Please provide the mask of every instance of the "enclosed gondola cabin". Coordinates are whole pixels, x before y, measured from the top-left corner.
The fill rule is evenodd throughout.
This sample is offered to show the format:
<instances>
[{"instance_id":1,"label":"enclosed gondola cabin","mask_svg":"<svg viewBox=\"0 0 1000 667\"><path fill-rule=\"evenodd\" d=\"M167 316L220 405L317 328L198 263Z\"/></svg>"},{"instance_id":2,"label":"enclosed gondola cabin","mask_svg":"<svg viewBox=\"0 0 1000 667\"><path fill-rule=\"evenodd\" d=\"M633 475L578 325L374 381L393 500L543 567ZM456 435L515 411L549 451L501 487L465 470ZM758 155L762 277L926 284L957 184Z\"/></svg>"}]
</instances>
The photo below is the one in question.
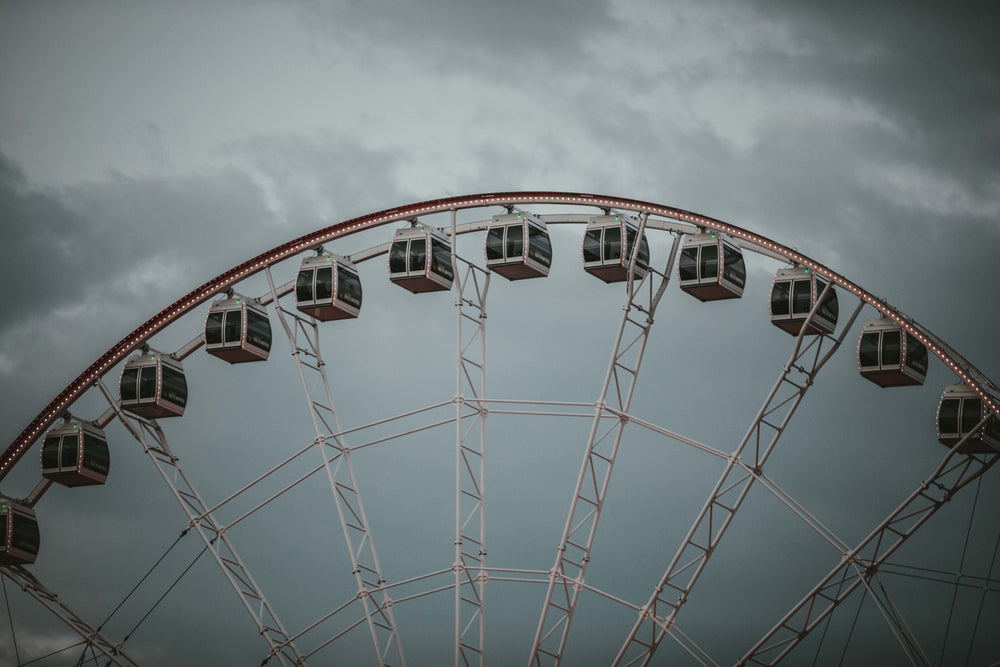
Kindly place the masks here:
<instances>
[{"instance_id":1,"label":"enclosed gondola cabin","mask_svg":"<svg viewBox=\"0 0 1000 667\"><path fill-rule=\"evenodd\" d=\"M212 303L206 318L204 337L207 352L232 364L267 360L271 345L271 328L265 309L255 302L236 295Z\"/></svg>"},{"instance_id":2,"label":"enclosed gondola cabin","mask_svg":"<svg viewBox=\"0 0 1000 667\"><path fill-rule=\"evenodd\" d=\"M866 322L863 327L858 348L858 363L861 376L882 387L922 385L926 376L928 365L928 356L926 348L908 332L904 332L898 324L889 319L878 319Z\"/></svg>"},{"instance_id":3,"label":"enclosed gondola cabin","mask_svg":"<svg viewBox=\"0 0 1000 667\"><path fill-rule=\"evenodd\" d=\"M413 293L450 290L454 277L451 254L451 243L446 235L435 229L419 226L396 230L389 252L388 263L390 280Z\"/></svg>"},{"instance_id":4,"label":"enclosed gondola cabin","mask_svg":"<svg viewBox=\"0 0 1000 667\"><path fill-rule=\"evenodd\" d=\"M36 559L40 544L39 532L34 510L27 506L4 499L0 499L0 565L22 565L34 563Z\"/></svg>"},{"instance_id":5,"label":"enclosed gondola cabin","mask_svg":"<svg viewBox=\"0 0 1000 667\"><path fill-rule=\"evenodd\" d=\"M770 316L773 324L791 334L798 336L811 310L826 288L827 282L809 270L801 267L778 269L771 289L770 300ZM832 333L836 326L839 310L836 292L831 285L806 331L805 335L827 334Z\"/></svg>"},{"instance_id":6,"label":"enclosed gondola cabin","mask_svg":"<svg viewBox=\"0 0 1000 667\"><path fill-rule=\"evenodd\" d=\"M746 270L742 253L736 245L715 233L687 236L682 245L678 262L679 284L682 290L704 302L741 297L746 283Z\"/></svg>"},{"instance_id":7,"label":"enclosed gondola cabin","mask_svg":"<svg viewBox=\"0 0 1000 667\"><path fill-rule=\"evenodd\" d=\"M187 399L187 384L181 363L171 357L154 352L147 352L133 358L126 363L123 369L120 382L120 399L122 408L142 417L157 418L179 416L183 414Z\"/></svg>"},{"instance_id":8,"label":"enclosed gondola cabin","mask_svg":"<svg viewBox=\"0 0 1000 667\"><path fill-rule=\"evenodd\" d=\"M962 453L995 453L1000 451L1000 422L995 415L991 415L988 406L976 392L963 384L946 386L938 407L937 420L938 440L944 445L952 447L968 435L968 438L958 451ZM985 425L977 429L977 425L989 415Z\"/></svg>"},{"instance_id":9,"label":"enclosed gondola cabin","mask_svg":"<svg viewBox=\"0 0 1000 667\"><path fill-rule=\"evenodd\" d=\"M622 282L628 280L628 269L639 226L633 221L621 215L606 215L592 217L587 224L582 246L583 265L585 270L607 283ZM639 243L634 273L636 279L642 279L648 271L650 255L647 241L644 234Z\"/></svg>"},{"instance_id":10,"label":"enclosed gondola cabin","mask_svg":"<svg viewBox=\"0 0 1000 667\"><path fill-rule=\"evenodd\" d=\"M105 484L109 470L110 459L107 441L102 430L87 422L71 421L56 426L49 430L42 443L41 458L42 476L68 487Z\"/></svg>"},{"instance_id":11,"label":"enclosed gondola cabin","mask_svg":"<svg viewBox=\"0 0 1000 667\"><path fill-rule=\"evenodd\" d=\"M300 311L322 321L358 318L362 302L362 287L357 269L353 263L341 256L323 254L318 256L304 259L300 267L296 282L295 293L297 306Z\"/></svg>"},{"instance_id":12,"label":"enclosed gondola cabin","mask_svg":"<svg viewBox=\"0 0 1000 667\"><path fill-rule=\"evenodd\" d=\"M513 213L493 216L488 228L485 241L485 254L487 268L510 280L517 280L547 276L551 265L552 255L551 242L544 222L531 214Z\"/></svg>"}]
</instances>

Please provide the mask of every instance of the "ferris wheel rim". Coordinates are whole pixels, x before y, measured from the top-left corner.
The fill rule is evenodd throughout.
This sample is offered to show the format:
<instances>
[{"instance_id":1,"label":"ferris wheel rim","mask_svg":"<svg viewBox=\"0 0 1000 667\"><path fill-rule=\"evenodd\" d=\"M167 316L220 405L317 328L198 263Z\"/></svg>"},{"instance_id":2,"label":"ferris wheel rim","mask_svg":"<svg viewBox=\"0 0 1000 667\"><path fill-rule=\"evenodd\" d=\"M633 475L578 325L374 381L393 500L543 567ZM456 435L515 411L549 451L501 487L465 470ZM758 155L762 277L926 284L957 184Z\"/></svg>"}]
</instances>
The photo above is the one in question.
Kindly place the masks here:
<instances>
[{"instance_id":1,"label":"ferris wheel rim","mask_svg":"<svg viewBox=\"0 0 1000 667\"><path fill-rule=\"evenodd\" d=\"M22 431L0 455L0 483L41 434L47 429L85 392L125 357L175 320L239 282L265 270L269 266L339 238L392 223L443 212L496 206L505 207L521 204L586 206L604 209L619 209L667 218L729 235L751 246L780 256L790 263L807 268L853 294L916 337L957 375L963 383L978 394L995 416L1000 417L1000 392L987 376L944 341L887 302L816 260L769 238L715 218L675 207L634 199L595 194L551 191L515 191L474 194L427 200L382 210L349 219L296 238L249 259L199 286L165 308L123 338L89 366L51 401Z\"/></svg>"},{"instance_id":2,"label":"ferris wheel rim","mask_svg":"<svg viewBox=\"0 0 1000 667\"><path fill-rule=\"evenodd\" d=\"M81 383L65 405L58 405L50 416L49 424L59 418L66 408L101 379L116 364L178 318L253 275L327 242L358 232L421 216L465 209L486 208L496 206L511 207L523 204L589 206L656 215L696 227L701 231L712 230L740 239L743 246L752 250L761 249L769 256L777 256L791 263L806 267L860 297L862 304L868 303L910 331L907 325L936 341L930 333L901 313L832 270L790 248L753 233L715 219L673 208L635 200L570 193L519 192L487 194L421 202L376 212L321 229L276 247L233 268L189 293L139 327L95 363L107 359L105 368L97 371L91 366L56 399L73 390L76 383ZM997 413L997 405L988 398L989 393L972 383L978 370L969 366L967 376L959 374L959 365L965 360L956 355L958 362L949 355L953 351L942 342L940 347L927 346L984 398L991 409ZM8 462L9 448L0 459L0 481L17 460ZM681 235L698 233L694 230L677 230L669 222L659 228ZM983 377L985 386L993 390L993 385ZM107 358L114 353L121 356Z\"/></svg>"}]
</instances>

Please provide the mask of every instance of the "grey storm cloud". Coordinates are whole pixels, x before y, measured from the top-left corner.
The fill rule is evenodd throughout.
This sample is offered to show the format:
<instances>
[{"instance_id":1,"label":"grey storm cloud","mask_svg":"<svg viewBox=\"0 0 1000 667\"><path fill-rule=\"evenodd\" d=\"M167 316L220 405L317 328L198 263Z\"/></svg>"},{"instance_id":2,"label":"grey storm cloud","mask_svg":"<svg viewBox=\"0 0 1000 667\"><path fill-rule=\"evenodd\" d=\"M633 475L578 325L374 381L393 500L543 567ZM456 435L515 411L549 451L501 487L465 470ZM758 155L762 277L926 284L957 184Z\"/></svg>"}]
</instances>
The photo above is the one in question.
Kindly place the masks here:
<instances>
[{"instance_id":1,"label":"grey storm cloud","mask_svg":"<svg viewBox=\"0 0 1000 667\"><path fill-rule=\"evenodd\" d=\"M8 287L0 324L0 434L8 442L85 366L165 305L243 260L308 232L373 211L442 196L523 189L592 192L648 200L710 215L787 243L885 298L949 342L990 376L1000 374L993 289L1000 238L997 10L989 3L615 2L270 2L94 5L54 9L34 3L0 9L0 277ZM934 412L942 387L956 378L937 363L923 387L884 391L858 378L852 330L767 462L769 477L852 545L914 488L946 451L935 441ZM788 356L792 339L768 323L768 288L779 262L748 254L748 292L732 302L702 304L670 286L657 314L632 410L635 415L726 452L732 452ZM102 489L51 488L38 506L43 546L33 571L90 621L99 624L188 525L174 498L125 429L112 421L113 474ZM579 226L551 226L555 261L545 281L491 282L487 339L490 396L592 402L599 390L621 308L621 291L582 272ZM343 425L354 426L439 400L450 418L455 378L454 295L412 295L387 281L384 256L359 265L365 298L362 318L320 327L326 365ZM163 424L186 470L211 504L315 438L285 334L270 309L274 346L268 363L231 366L199 350L185 361L191 397L184 418ZM717 551L678 625L724 664L739 658L840 556L758 484ZM720 461L629 424L586 582L641 606L718 477ZM552 564L590 421L505 415L489 415L489 558L497 565L545 570ZM352 451L380 556L393 581L453 564L454 426ZM195 565L126 645L148 664L251 664L266 652L237 598L191 532L104 630L120 639L193 560ZM301 628L357 591L326 481L317 475L231 531L290 627ZM953 588L923 581L909 587L887 573L884 581L936 664L987 664L997 658L995 593L987 594L975 643L978 591L960 591L948 645L943 644ZM992 569L999 494L994 474L949 502L900 556L899 562L983 576ZM900 663L904 658L870 600L854 596L839 610L821 647L817 632L794 663ZM491 664L518 664L527 654L545 587L497 582L488 595ZM454 598L448 592L397 606L411 665L448 662ZM589 593L575 621L567 664L605 664L636 611ZM76 642L33 602L7 586L22 661ZM201 334L204 306L154 338L153 346L169 352ZM3 483L3 493L22 497L39 480L36 448ZM358 631L336 649L340 664L368 664L371 642ZM386 228L332 242L328 250L348 255L391 238ZM282 478L219 511L229 521L292 478ZM0 662L15 662L8 620L0 605ZM72 411L90 419L107 407L92 391ZM669 644L653 664L688 664L680 645ZM481 233L459 242L462 257L482 258ZM651 238L653 262L666 266L669 236ZM387 426L346 437L350 446L393 434ZM275 268L278 283L294 279L297 257ZM251 297L268 291L260 275L239 288ZM460 223L501 211L459 212ZM841 293L842 318L857 304ZM53 658L72 664L80 649Z\"/></svg>"},{"instance_id":2,"label":"grey storm cloud","mask_svg":"<svg viewBox=\"0 0 1000 667\"><path fill-rule=\"evenodd\" d=\"M418 4L381 0L374 2L316 2L307 0L291 4L302 10L310 28L324 31L354 46L377 51L403 49L420 59L429 58L434 65L448 71L465 70L470 60L489 72L504 71L510 74L531 74L521 69L508 69L508 63L521 63L539 60L569 62L584 57L582 46L587 40L600 40L612 19L611 4L604 0L532 2L528 0L516 0L499 4L483 0L468 2L457 0Z\"/></svg>"}]
</instances>

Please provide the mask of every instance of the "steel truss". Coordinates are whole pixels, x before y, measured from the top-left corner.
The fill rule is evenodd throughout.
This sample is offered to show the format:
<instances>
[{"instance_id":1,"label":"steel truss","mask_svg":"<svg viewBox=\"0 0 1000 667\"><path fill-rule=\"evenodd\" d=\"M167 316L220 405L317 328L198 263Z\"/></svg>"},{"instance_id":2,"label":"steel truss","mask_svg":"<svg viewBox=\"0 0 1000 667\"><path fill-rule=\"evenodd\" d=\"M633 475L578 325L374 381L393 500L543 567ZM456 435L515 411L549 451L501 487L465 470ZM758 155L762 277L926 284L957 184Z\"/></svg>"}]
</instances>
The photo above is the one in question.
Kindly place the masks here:
<instances>
[{"instance_id":1,"label":"steel truss","mask_svg":"<svg viewBox=\"0 0 1000 667\"><path fill-rule=\"evenodd\" d=\"M782 659L853 591L862 588L870 594L912 663L927 659L877 575L888 570L888 557L945 502L995 463L997 455L961 455L954 448L929 478L859 546L851 549L763 473L763 466L806 390L833 350L821 357L821 347L829 340L838 346L843 338L820 337L805 346L800 335L790 361L735 454L720 452L632 416L628 410L656 304L670 274L652 273L627 285L628 298L599 400L588 404L498 400L485 397L485 298L490 274L471 265L463 279L453 250L458 331L456 395L439 404L347 430L340 430L320 352L317 324L281 307L279 299L293 292L294 281L275 288L270 271L276 263L354 232L425 215L451 213L453 248L457 234L487 229L488 220L455 227L456 209L538 203L620 208L642 216L639 234L653 227L680 235L710 229L731 235L744 248L807 268L861 299L917 337L997 414L996 387L952 349L908 317L845 278L780 244L717 220L645 202L571 193L497 193L423 202L376 213L313 232L241 264L178 300L119 342L60 393L0 457L0 480L42 432L95 383L111 405L102 422L118 417L142 445L215 558L271 648L266 660L300 665L333 642L367 623L381 665L402 652L391 611L397 605L426 595L455 594L455 664L484 664L485 586L488 580L545 583L548 587L531 654L532 664L559 664L580 591L585 590L625 606L638 620L615 663L646 664L666 633L700 664L715 664L675 623L676 616L755 480L837 549L841 560L828 576L740 661L769 665ZM273 300L292 347L317 437L307 447L208 509L182 471L156 422L125 415L100 379L133 350L192 309L260 271L265 271L271 290L258 300L265 305ZM726 461L726 470L651 598L644 606L621 600L583 581L623 429L627 423L647 428ZM550 571L487 567L484 524L485 421L488 412L585 418L594 420L555 565ZM379 567L351 464L352 452L413 433L452 424L456 433L455 564L407 580L386 583ZM226 532L267 504L324 469L328 476L358 586L347 600L295 635L287 635L229 541ZM226 525L212 517L225 505L311 448L324 458L303 475ZM85 655L120 649L70 611L36 582L23 587L84 637ZM444 419L365 440L354 433L439 408L449 413ZM353 617L307 653L299 653L294 644L332 617L349 609ZM586 214L542 216L550 223L585 223ZM387 251L388 243L365 250L351 260L369 259ZM45 479L25 501L32 507L52 482ZM180 360L203 343L200 335L175 355ZM516 405L555 406L537 411L505 409ZM16 567L0 569L5 577L23 571ZM664 279L654 295L654 275ZM649 302L638 300L648 285ZM678 237L671 253L671 265L677 253Z\"/></svg>"},{"instance_id":2,"label":"steel truss","mask_svg":"<svg viewBox=\"0 0 1000 667\"><path fill-rule=\"evenodd\" d=\"M180 466L179 458L173 454L163 432L157 422L126 415L101 378L96 383L121 422L139 443L171 490L189 519L189 529L194 529L203 541L257 626L259 632L271 649L264 663L275 657L283 665L304 665L304 657L300 654L248 569L229 540L226 527L219 524Z\"/></svg>"},{"instance_id":3,"label":"steel truss","mask_svg":"<svg viewBox=\"0 0 1000 667\"><path fill-rule=\"evenodd\" d=\"M791 355L743 438L729 458L726 467L681 545L671 560L616 657L613 665L647 664L668 632L686 650L708 656L689 639L680 633L675 624L677 616L753 484L762 474L764 466L808 389L814 382L819 371L838 349L865 304L861 300L838 337L818 334L805 344L805 333L833 283L828 283L811 310L795 341ZM752 457L747 464L741 460L749 446Z\"/></svg>"},{"instance_id":4,"label":"steel truss","mask_svg":"<svg viewBox=\"0 0 1000 667\"><path fill-rule=\"evenodd\" d=\"M869 583L892 554L923 524L961 489L984 474L1000 458L999 454L959 454L958 449L968 440L967 435L949 451L935 470L910 495L859 544L844 555L839 563L824 578L739 660L737 664L775 664L785 657L860 585L872 592ZM912 634L904 622L893 628L893 633L912 662L916 663L917 658L898 633L897 628L913 643ZM894 624L880 603L880 611L892 628ZM923 651L916 645L919 658L929 664ZM895 608L894 603L887 597L890 607Z\"/></svg>"},{"instance_id":5,"label":"steel truss","mask_svg":"<svg viewBox=\"0 0 1000 667\"><path fill-rule=\"evenodd\" d=\"M0 566L0 576L5 576L62 620L74 631L82 637L84 646L81 663L88 650L94 653L98 651L108 660L108 664L120 665L124 667L137 666L139 663L126 653L123 647L124 641L117 644L101 633L101 628L94 628L72 610L54 593L45 588L35 576L19 565Z\"/></svg>"},{"instance_id":6,"label":"steel truss","mask_svg":"<svg viewBox=\"0 0 1000 667\"><path fill-rule=\"evenodd\" d=\"M624 414L628 412L656 308L667 286L680 241L680 235L675 236L664 273L649 270L637 283L634 273L641 241L649 214L643 214L629 262L625 302L608 368L594 410L594 415L580 471L553 567L529 659L529 666L558 665L561 660L569 630L583 584L586 570L620 442L628 420ZM615 411L621 416L608 429L601 429L601 422L608 408L609 393ZM653 290L657 277L660 284Z\"/></svg>"},{"instance_id":7,"label":"steel truss","mask_svg":"<svg viewBox=\"0 0 1000 667\"><path fill-rule=\"evenodd\" d=\"M319 328L314 317L306 318L282 307L269 267L265 271L276 312L289 341L311 417L315 434L314 444L321 458L328 477L344 537L350 556L357 587L357 599L361 601L379 665L406 665L392 609L393 602L384 588L385 581L377 556L351 460L351 450L339 434L341 430L320 349ZM328 457L329 446L340 455L332 458Z\"/></svg>"},{"instance_id":8,"label":"steel truss","mask_svg":"<svg viewBox=\"0 0 1000 667\"><path fill-rule=\"evenodd\" d=\"M455 665L485 665L485 592L487 576L484 570L487 552L485 541L485 428L487 409L483 402L486 381L485 348L486 300L491 273L457 256L455 248L455 212L452 210L452 260L455 278L457 345L455 416L456 439L455 556ZM467 427L462 421L470 416ZM459 263L465 264L464 271L460 270Z\"/></svg>"}]
</instances>

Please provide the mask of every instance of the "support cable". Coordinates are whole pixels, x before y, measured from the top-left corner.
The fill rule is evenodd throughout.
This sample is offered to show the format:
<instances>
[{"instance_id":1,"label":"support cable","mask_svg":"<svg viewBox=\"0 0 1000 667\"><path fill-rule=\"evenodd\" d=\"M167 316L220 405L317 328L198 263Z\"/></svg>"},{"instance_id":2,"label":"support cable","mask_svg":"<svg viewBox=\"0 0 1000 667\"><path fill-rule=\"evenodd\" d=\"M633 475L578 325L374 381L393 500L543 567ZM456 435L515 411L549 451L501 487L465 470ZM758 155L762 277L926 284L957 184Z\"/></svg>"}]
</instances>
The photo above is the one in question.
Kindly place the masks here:
<instances>
[{"instance_id":1,"label":"support cable","mask_svg":"<svg viewBox=\"0 0 1000 667\"><path fill-rule=\"evenodd\" d=\"M9 597L7 594L4 577L0 576L0 585L2 585L3 592L8 616L15 655L18 665L21 665L13 622L13 617L10 608L9 601Z\"/></svg>"},{"instance_id":2,"label":"support cable","mask_svg":"<svg viewBox=\"0 0 1000 667\"><path fill-rule=\"evenodd\" d=\"M188 572L207 550L208 546L206 545L160 597L146 613L124 637L121 644L124 644L131 636L150 615L163 600Z\"/></svg>"},{"instance_id":3,"label":"support cable","mask_svg":"<svg viewBox=\"0 0 1000 667\"><path fill-rule=\"evenodd\" d=\"M966 658L966 665L970 660L984 605L988 587L984 586L980 601L975 623L973 627L973 633L969 645ZM987 575L987 581L990 580L996 560L998 551L1000 547L1000 532L999 532L996 540L990 566Z\"/></svg>"},{"instance_id":4,"label":"support cable","mask_svg":"<svg viewBox=\"0 0 1000 667\"><path fill-rule=\"evenodd\" d=\"M959 568L959 574L964 570L966 557L974 520L982 485L982 476L977 480L977 491L970 516ZM945 634L942 643L938 664L943 664L945 652L955 609L959 587L956 585L954 589L947 622Z\"/></svg>"},{"instance_id":5,"label":"support cable","mask_svg":"<svg viewBox=\"0 0 1000 667\"><path fill-rule=\"evenodd\" d=\"M101 630L128 600L155 569L164 559L187 533L188 529L184 529L176 539L138 582L104 620L98 627L97 631Z\"/></svg>"},{"instance_id":6,"label":"support cable","mask_svg":"<svg viewBox=\"0 0 1000 667\"><path fill-rule=\"evenodd\" d=\"M18 663L19 667L25 667L41 661L58 654L77 647L85 643L86 642L82 640L61 649L58 649L49 653L22 663Z\"/></svg>"},{"instance_id":7,"label":"support cable","mask_svg":"<svg viewBox=\"0 0 1000 667\"><path fill-rule=\"evenodd\" d=\"M838 663L838 667L842 667L848 649L856 627L857 622L865 600L868 594L868 589L864 587L862 594L850 631L844 643L844 646L840 660Z\"/></svg>"},{"instance_id":8,"label":"support cable","mask_svg":"<svg viewBox=\"0 0 1000 667\"><path fill-rule=\"evenodd\" d=\"M816 652L812 663L812 667L816 667L818 661L822 646L832 621L832 615L829 615L826 620L823 632L820 637ZM837 592L837 596L839 596L843 586L843 582L842 580Z\"/></svg>"},{"instance_id":9,"label":"support cable","mask_svg":"<svg viewBox=\"0 0 1000 667\"><path fill-rule=\"evenodd\" d=\"M923 660L925 665L930 666L931 662L926 654L923 650L899 609L896 605L877 573L873 575L884 597L887 613L892 617L892 621L902 630L902 636L906 643L909 655L919 655Z\"/></svg>"},{"instance_id":10,"label":"support cable","mask_svg":"<svg viewBox=\"0 0 1000 667\"><path fill-rule=\"evenodd\" d=\"M972 588L987 592L995 592L1000 590L1000 581L996 580L990 580L984 577L975 577L968 575L959 575L957 576L953 573L935 570L930 571L939 573L949 578L942 578L896 571L887 568L883 566L880 571L888 574L916 579L936 583L947 584L956 587ZM970 583L965 583L959 580L963 577L980 581L982 584ZM913 567L911 566L894 566L897 567Z\"/></svg>"}]
</instances>

